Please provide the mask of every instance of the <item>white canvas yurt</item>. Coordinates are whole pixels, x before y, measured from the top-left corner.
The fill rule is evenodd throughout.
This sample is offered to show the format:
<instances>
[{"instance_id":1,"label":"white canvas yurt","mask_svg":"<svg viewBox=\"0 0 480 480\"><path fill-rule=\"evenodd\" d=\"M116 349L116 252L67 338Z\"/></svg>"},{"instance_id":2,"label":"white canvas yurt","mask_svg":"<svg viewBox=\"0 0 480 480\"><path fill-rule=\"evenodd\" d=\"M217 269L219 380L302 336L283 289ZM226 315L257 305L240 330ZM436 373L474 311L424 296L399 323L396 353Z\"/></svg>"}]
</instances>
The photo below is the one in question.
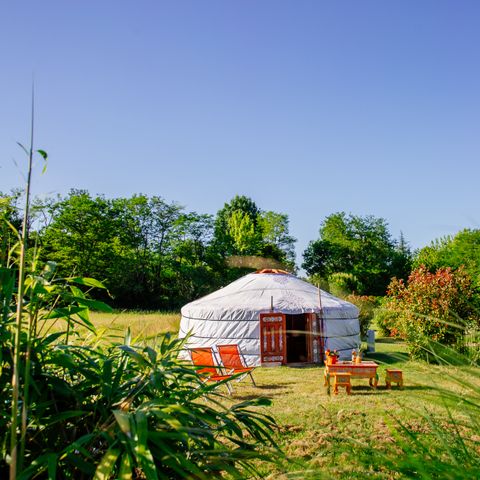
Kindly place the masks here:
<instances>
[{"instance_id":1,"label":"white canvas yurt","mask_svg":"<svg viewBox=\"0 0 480 480\"><path fill-rule=\"evenodd\" d=\"M359 310L355 305L339 299L288 273L280 270L264 270L248 274L219 290L186 305L181 309L180 338L189 335L186 346L190 348L231 344L238 344L247 363L252 366L300 363L323 363L323 353L326 349L337 350L342 358L350 357L352 349L358 349L360 343Z\"/></svg>"}]
</instances>

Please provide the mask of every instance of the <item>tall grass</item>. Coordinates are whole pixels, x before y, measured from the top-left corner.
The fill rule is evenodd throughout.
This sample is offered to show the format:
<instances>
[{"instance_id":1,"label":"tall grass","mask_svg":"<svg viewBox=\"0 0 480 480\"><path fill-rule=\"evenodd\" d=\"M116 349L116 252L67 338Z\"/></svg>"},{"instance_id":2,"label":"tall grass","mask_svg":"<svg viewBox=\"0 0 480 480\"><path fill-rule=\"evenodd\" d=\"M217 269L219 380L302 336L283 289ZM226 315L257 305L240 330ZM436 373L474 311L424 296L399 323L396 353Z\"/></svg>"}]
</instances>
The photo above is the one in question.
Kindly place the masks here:
<instances>
[{"instance_id":1,"label":"tall grass","mask_svg":"<svg viewBox=\"0 0 480 480\"><path fill-rule=\"evenodd\" d=\"M432 384L430 406L421 408L415 405L403 404L401 414L392 415L389 423L391 432L395 441L396 450L394 454L390 451L380 453L372 449L364 450L371 453L377 462L385 467L398 472L402 477L428 479L436 478L447 479L461 479L480 478L480 373L477 365L468 356L460 354L457 350L437 343L430 340L425 348L427 357L434 358L435 363L442 366L442 380ZM409 418L414 417L422 422L423 427L420 432L404 417L407 412ZM452 385L456 388L447 388L447 384Z\"/></svg>"}]
</instances>

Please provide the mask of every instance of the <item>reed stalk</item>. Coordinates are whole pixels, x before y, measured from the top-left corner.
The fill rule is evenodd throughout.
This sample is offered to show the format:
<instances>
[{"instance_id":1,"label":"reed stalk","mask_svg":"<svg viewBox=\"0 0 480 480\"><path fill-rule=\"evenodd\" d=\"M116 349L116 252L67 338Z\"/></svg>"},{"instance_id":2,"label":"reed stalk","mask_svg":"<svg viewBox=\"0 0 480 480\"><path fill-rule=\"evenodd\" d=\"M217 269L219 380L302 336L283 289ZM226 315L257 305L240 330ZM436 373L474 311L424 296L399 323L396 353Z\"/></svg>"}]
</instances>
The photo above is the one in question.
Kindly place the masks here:
<instances>
[{"instance_id":1,"label":"reed stalk","mask_svg":"<svg viewBox=\"0 0 480 480\"><path fill-rule=\"evenodd\" d=\"M20 445L20 456L18 450L18 420L20 389L20 374L21 340L23 317L23 305L25 274L25 256L28 233L28 225L33 157L34 127L34 89L32 84L31 124L30 141L30 147L28 151L22 146L28 155L28 167L27 180L25 190L25 207L22 225L22 230L20 238L20 251L18 281L18 285L15 327L15 343L13 357L12 392L11 426L10 435L10 480L15 480L23 465L23 459L24 445ZM21 425L20 442L21 444L25 442L24 428L27 428ZM28 408L24 404L23 409Z\"/></svg>"}]
</instances>

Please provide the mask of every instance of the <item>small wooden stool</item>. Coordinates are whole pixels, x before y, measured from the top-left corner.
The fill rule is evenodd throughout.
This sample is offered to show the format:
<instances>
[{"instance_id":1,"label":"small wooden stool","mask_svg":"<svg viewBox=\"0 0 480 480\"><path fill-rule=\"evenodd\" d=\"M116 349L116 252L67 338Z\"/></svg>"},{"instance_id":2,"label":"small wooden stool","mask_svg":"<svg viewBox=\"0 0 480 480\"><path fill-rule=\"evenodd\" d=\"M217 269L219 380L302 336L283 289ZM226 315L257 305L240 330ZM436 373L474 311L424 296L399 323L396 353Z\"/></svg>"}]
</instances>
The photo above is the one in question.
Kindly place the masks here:
<instances>
[{"instance_id":1,"label":"small wooden stool","mask_svg":"<svg viewBox=\"0 0 480 480\"><path fill-rule=\"evenodd\" d=\"M386 377L385 379L387 388L391 388L391 384L393 383L397 383L397 385L401 388L403 388L403 377L402 370L388 369L386 371Z\"/></svg>"},{"instance_id":2,"label":"small wooden stool","mask_svg":"<svg viewBox=\"0 0 480 480\"><path fill-rule=\"evenodd\" d=\"M338 393L338 386L345 387L346 391L346 392L349 396L351 392L351 385L350 380L351 374L349 373L339 373L337 372L332 374L334 377L334 394L337 395Z\"/></svg>"}]
</instances>

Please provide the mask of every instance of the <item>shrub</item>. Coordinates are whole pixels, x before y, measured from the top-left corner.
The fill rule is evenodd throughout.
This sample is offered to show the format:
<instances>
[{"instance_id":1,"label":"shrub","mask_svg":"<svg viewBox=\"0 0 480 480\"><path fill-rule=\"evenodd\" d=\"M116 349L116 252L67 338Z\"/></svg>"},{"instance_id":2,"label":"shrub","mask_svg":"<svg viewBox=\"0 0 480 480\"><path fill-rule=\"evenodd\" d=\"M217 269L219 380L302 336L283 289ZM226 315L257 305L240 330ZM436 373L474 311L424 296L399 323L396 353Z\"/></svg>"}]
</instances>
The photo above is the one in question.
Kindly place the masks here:
<instances>
[{"instance_id":1,"label":"shrub","mask_svg":"<svg viewBox=\"0 0 480 480\"><path fill-rule=\"evenodd\" d=\"M374 310L373 321L375 325L383 336L394 337L398 336L399 332L396 323L397 317L396 313L389 309L384 306L383 300L378 307Z\"/></svg>"},{"instance_id":2,"label":"shrub","mask_svg":"<svg viewBox=\"0 0 480 480\"><path fill-rule=\"evenodd\" d=\"M398 330L398 334L408 342L410 353L416 357L424 357L428 358L427 347L432 344L462 347L464 335L468 328L479 324L478 313L476 306L476 292L471 278L462 267L456 270L449 268L442 268L432 273L422 266L414 270L409 277L406 285L402 280L393 279L389 286L388 295L384 305L389 315L387 322L391 333Z\"/></svg>"},{"instance_id":3,"label":"shrub","mask_svg":"<svg viewBox=\"0 0 480 480\"><path fill-rule=\"evenodd\" d=\"M355 305L360 309L359 316L361 337L362 339L366 338L368 329L370 328L371 323L374 316L375 309L378 303L378 297L361 295L350 294L344 298Z\"/></svg>"},{"instance_id":4,"label":"shrub","mask_svg":"<svg viewBox=\"0 0 480 480\"><path fill-rule=\"evenodd\" d=\"M156 479L232 477L243 478L257 475L257 460L275 461L279 452L272 456L271 449L276 447L271 435L275 427L274 419L255 408L270 403L265 399L250 400L227 407L222 406L212 384L205 385L192 366L177 359L183 343L167 335L151 346L133 345L128 333L123 342L117 343L107 338L93 338L91 344L77 332L76 325L81 324L95 334L95 329L89 319L89 307L109 310L106 305L90 299L84 290L101 284L90 278L54 279L51 265L41 274L26 276L22 306L24 313L19 340L18 388L20 409L14 410L12 402L12 381L13 359L12 354L15 350L15 270L0 267L0 302L2 319L0 336L0 478L7 478L10 459L9 444L12 436L8 434L11 418L6 412L12 411L18 425L14 442L17 446L18 459L15 478L22 480L33 478L59 478L66 479L113 478ZM50 331L54 322L56 332Z\"/></svg>"}]
</instances>

